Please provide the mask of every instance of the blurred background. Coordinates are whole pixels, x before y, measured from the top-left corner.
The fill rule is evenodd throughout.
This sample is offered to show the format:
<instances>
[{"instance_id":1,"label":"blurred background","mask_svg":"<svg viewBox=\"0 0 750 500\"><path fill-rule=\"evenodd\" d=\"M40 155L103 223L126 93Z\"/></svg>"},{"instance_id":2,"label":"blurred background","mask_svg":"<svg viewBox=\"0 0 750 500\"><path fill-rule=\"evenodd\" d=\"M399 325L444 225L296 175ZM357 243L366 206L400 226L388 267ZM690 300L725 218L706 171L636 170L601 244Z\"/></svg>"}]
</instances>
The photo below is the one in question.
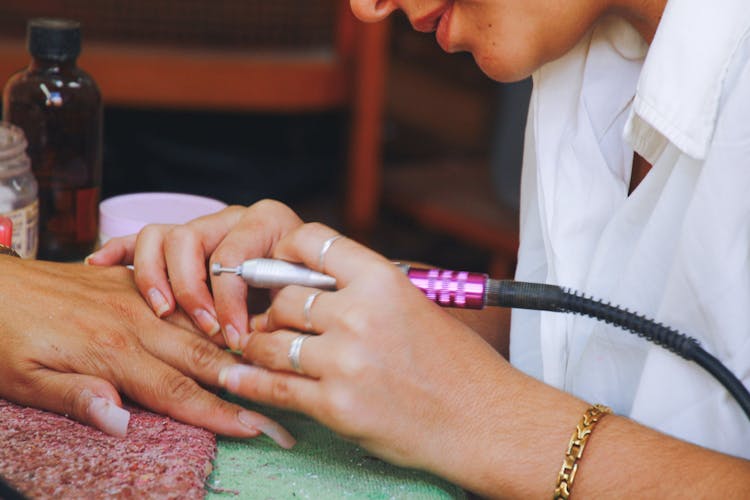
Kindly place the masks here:
<instances>
[{"instance_id":1,"label":"blurred background","mask_svg":"<svg viewBox=\"0 0 750 500\"><path fill-rule=\"evenodd\" d=\"M82 22L84 41L79 65L99 83L105 102L105 142L103 196L140 191L172 191L199 194L246 206L267 196L285 201L308 220L319 220L365 242L391 258L420 261L443 267L490 272L495 278L511 277L516 262L518 193L523 136L530 83L498 84L480 73L469 54L445 55L430 34L415 33L400 12L385 23L364 26L352 17L346 0L35 0L1 0L0 5L0 82L28 63L24 31L28 18L44 16L73 18Z\"/></svg>"}]
</instances>

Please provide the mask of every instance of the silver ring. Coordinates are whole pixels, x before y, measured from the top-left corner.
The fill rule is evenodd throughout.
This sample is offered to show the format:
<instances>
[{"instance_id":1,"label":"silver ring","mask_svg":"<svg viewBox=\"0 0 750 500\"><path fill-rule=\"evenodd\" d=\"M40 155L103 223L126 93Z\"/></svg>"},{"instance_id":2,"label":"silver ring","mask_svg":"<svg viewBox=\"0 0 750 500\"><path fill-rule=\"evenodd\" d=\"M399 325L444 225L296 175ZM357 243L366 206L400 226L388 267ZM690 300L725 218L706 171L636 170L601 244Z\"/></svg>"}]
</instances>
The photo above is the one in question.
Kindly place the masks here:
<instances>
[{"instance_id":1,"label":"silver ring","mask_svg":"<svg viewBox=\"0 0 750 500\"><path fill-rule=\"evenodd\" d=\"M338 234L330 238L325 241L322 246L319 254L318 265L318 270L324 273L324 262L325 256L334 242L339 239L344 235Z\"/></svg>"},{"instance_id":2,"label":"silver ring","mask_svg":"<svg viewBox=\"0 0 750 500\"><path fill-rule=\"evenodd\" d=\"M288 357L291 367L296 373L300 374L304 374L301 368L300 363L300 356L302 345L307 338L311 337L311 335L301 334L292 341L288 354Z\"/></svg>"},{"instance_id":3,"label":"silver ring","mask_svg":"<svg viewBox=\"0 0 750 500\"><path fill-rule=\"evenodd\" d=\"M305 324L305 329L308 331L312 331L314 330L311 319L311 309L315 300L322 291L323 290L318 290L311 293L307 298L303 308L303 313Z\"/></svg>"}]
</instances>

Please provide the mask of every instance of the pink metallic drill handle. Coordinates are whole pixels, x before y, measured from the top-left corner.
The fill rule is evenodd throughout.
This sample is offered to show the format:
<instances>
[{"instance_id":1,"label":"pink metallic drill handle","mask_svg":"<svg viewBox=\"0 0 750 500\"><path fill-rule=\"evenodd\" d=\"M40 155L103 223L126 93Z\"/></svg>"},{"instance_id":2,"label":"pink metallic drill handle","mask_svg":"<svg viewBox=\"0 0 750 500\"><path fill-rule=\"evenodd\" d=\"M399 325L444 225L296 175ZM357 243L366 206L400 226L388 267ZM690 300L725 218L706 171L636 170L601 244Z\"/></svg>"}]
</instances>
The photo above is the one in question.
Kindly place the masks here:
<instances>
[{"instance_id":1,"label":"pink metallic drill handle","mask_svg":"<svg viewBox=\"0 0 750 500\"><path fill-rule=\"evenodd\" d=\"M428 299L444 307L448 307L472 309L482 309L486 303L486 286L488 278L487 274L435 269L409 268L406 273L413 285L422 290Z\"/></svg>"},{"instance_id":2,"label":"pink metallic drill handle","mask_svg":"<svg viewBox=\"0 0 750 500\"><path fill-rule=\"evenodd\" d=\"M488 287L491 281L486 274L436 269L412 268L407 264L395 263L407 276L413 285L423 291L427 298L443 307L481 309L488 305ZM212 274L233 273L241 276L249 286L265 288L279 288L293 284L324 289L336 289L336 278L317 272L298 264L271 259L250 259L235 267L224 268L218 263L214 263L211 270Z\"/></svg>"}]
</instances>

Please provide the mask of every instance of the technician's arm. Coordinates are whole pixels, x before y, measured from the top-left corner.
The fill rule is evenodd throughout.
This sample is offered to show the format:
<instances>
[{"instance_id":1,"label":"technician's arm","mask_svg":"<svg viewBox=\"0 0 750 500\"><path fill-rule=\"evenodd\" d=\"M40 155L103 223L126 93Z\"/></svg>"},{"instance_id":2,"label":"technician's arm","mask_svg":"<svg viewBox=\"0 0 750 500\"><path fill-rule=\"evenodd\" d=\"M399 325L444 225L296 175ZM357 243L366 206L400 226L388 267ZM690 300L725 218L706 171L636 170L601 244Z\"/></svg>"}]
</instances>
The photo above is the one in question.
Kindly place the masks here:
<instances>
[{"instance_id":1,"label":"technician's arm","mask_svg":"<svg viewBox=\"0 0 750 500\"><path fill-rule=\"evenodd\" d=\"M423 296L391 262L348 239L339 239L326 255L324 271L338 279L340 290L318 294L309 313L310 329L302 312L313 289L289 285L277 294L268 313L255 318L261 332L251 336L243 352L252 365L238 365L222 372L223 385L231 391L257 401L305 412L390 462L431 471L486 497L550 498L572 433L589 404L529 377L516 370L474 332ZM609 415L600 422L586 448L574 485L574 498L686 498L738 498L746 496L750 483L750 463L673 439L621 417ZM334 234L332 230L312 223L295 229L275 245L271 257L303 263L317 271L321 244ZM287 354L300 331L310 334L300 351L301 375L292 372Z\"/></svg>"},{"instance_id":2,"label":"technician's arm","mask_svg":"<svg viewBox=\"0 0 750 500\"><path fill-rule=\"evenodd\" d=\"M445 309L448 313L466 325L478 334L507 360L509 356L510 309L494 307L480 310L451 308Z\"/></svg>"}]
</instances>

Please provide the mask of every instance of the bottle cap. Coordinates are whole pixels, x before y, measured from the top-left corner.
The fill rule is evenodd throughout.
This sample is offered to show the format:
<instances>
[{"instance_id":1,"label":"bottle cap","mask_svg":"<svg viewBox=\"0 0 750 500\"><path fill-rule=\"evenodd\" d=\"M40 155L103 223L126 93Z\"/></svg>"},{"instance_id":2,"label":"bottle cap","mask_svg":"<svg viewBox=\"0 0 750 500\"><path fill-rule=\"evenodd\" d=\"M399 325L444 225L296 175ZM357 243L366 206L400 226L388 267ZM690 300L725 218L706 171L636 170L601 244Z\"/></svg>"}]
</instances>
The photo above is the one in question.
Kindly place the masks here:
<instances>
[{"instance_id":1,"label":"bottle cap","mask_svg":"<svg viewBox=\"0 0 750 500\"><path fill-rule=\"evenodd\" d=\"M12 242L13 225L12 222L8 217L0 216L0 245L10 247Z\"/></svg>"},{"instance_id":2,"label":"bottle cap","mask_svg":"<svg viewBox=\"0 0 750 500\"><path fill-rule=\"evenodd\" d=\"M81 40L80 23L74 20L51 18L36 18L29 21L27 27L27 39L28 49L32 56L36 58L62 62L76 59L81 51Z\"/></svg>"},{"instance_id":3,"label":"bottle cap","mask_svg":"<svg viewBox=\"0 0 750 500\"><path fill-rule=\"evenodd\" d=\"M23 156L27 147L27 142L23 130L16 126L6 121L0 121L0 165L5 163L8 167L13 160ZM4 169L0 166L0 170Z\"/></svg>"}]
</instances>

